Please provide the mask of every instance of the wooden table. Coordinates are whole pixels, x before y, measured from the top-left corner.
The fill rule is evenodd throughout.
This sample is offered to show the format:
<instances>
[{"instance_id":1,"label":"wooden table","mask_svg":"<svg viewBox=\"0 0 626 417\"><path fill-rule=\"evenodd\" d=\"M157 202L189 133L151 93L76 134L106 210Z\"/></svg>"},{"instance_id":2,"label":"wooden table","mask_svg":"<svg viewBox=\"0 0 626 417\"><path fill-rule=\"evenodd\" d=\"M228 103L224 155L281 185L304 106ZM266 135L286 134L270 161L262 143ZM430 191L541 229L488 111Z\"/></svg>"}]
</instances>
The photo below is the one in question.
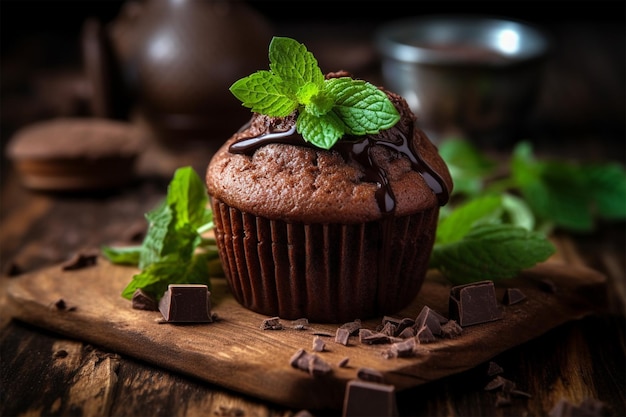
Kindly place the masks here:
<instances>
[{"instance_id":1,"label":"wooden table","mask_svg":"<svg viewBox=\"0 0 626 417\"><path fill-rule=\"evenodd\" d=\"M65 261L78 251L127 238L142 225L143 214L164 196L168 176L149 173L130 186L111 193L86 195L60 195L31 192L23 188L11 166L3 163L0 197L0 258L2 270L0 300L0 415L83 415L88 416L125 415L178 416L291 416L302 410L267 402L185 376L99 346L58 334L11 318L12 311L6 308L5 287L21 275ZM400 415L424 416L475 415L547 415L561 398L576 403L588 398L604 402L615 416L626 415L626 324L624 311L626 268L624 223L601 225L592 235L558 236L560 257L567 262L586 265L606 275L609 288L608 304L602 312L564 324L535 339L497 355L493 360L503 368L505 377L515 382L519 389L531 394L531 398L515 397L509 405L498 405L495 394L484 389L485 363L467 371L400 392L396 395ZM556 140L539 146L547 154L567 155L585 159L617 159L623 162L623 136L616 141L612 129L591 136L588 130L571 135L573 128L551 137ZM208 159L201 153L184 160L202 172ZM182 161L179 157L161 160L160 171L165 173ZM29 117L10 111L15 129ZM550 137L561 120L556 118L541 133ZM341 410L309 410L316 415L341 415ZM565 58L552 66L554 71L563 69ZM545 108L550 112L555 102L545 98ZM567 117L578 114L570 105ZM562 83L551 91L564 91ZM569 74L569 80L576 80L576 74Z\"/></svg>"}]
</instances>

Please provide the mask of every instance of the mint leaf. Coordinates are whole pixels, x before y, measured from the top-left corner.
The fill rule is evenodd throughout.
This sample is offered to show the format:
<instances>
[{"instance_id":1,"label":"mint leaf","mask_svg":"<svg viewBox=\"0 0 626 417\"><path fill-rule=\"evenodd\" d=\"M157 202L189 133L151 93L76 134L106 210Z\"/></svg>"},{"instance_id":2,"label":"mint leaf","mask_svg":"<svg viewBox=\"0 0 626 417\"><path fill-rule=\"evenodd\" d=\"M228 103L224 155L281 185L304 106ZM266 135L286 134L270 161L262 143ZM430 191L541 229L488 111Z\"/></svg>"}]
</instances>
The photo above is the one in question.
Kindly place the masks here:
<instances>
[{"instance_id":1,"label":"mint leaf","mask_svg":"<svg viewBox=\"0 0 626 417\"><path fill-rule=\"evenodd\" d=\"M204 183L191 167L185 167L177 169L168 187L167 203L174 206L173 210L176 214L176 225L179 227L189 224L193 227L198 227L203 224L208 198Z\"/></svg>"},{"instance_id":2,"label":"mint leaf","mask_svg":"<svg viewBox=\"0 0 626 417\"><path fill-rule=\"evenodd\" d=\"M477 196L484 188L486 180L494 173L496 167L496 163L478 150L470 141L456 138L448 138L439 144L439 153L446 163L453 179L454 186L452 194L454 195Z\"/></svg>"},{"instance_id":3,"label":"mint leaf","mask_svg":"<svg viewBox=\"0 0 626 417\"><path fill-rule=\"evenodd\" d=\"M436 234L436 244L444 244L458 241L478 222L494 222L501 215L502 200L500 196L491 195L488 195L467 201L453 209L448 216L440 220Z\"/></svg>"},{"instance_id":4,"label":"mint leaf","mask_svg":"<svg viewBox=\"0 0 626 417\"><path fill-rule=\"evenodd\" d=\"M106 246L102 248L103 255L112 262L116 264L133 265L138 265L142 248L141 246L136 246L122 247L114 248Z\"/></svg>"},{"instance_id":5,"label":"mint leaf","mask_svg":"<svg viewBox=\"0 0 626 417\"><path fill-rule=\"evenodd\" d=\"M302 135L305 140L323 149L329 149L342 137L345 132L345 127L342 121L332 112L320 117L305 112L300 115L296 122L297 131Z\"/></svg>"},{"instance_id":6,"label":"mint leaf","mask_svg":"<svg viewBox=\"0 0 626 417\"><path fill-rule=\"evenodd\" d=\"M273 117L284 117L297 110L297 130L306 141L324 149L330 149L344 134L357 135L374 134L394 126L400 118L397 110L383 91L366 82L345 77L326 80L313 54L302 44L290 38L282 37L273 37L269 47L270 71L259 71L234 83L229 89L243 104L254 112Z\"/></svg>"},{"instance_id":7,"label":"mint leaf","mask_svg":"<svg viewBox=\"0 0 626 417\"><path fill-rule=\"evenodd\" d=\"M145 292L153 296L157 299L161 298L167 289L169 284L203 284L210 287L208 263L207 255L198 254L188 261L183 261L174 255L162 259L150 265L138 274L134 275L132 280L125 288L122 293L123 298L131 299L134 293L137 289L141 289Z\"/></svg>"},{"instance_id":8,"label":"mint leaf","mask_svg":"<svg viewBox=\"0 0 626 417\"><path fill-rule=\"evenodd\" d=\"M593 209L600 218L611 220L626 219L626 172L624 167L614 163L602 165L592 164L583 168L583 173L590 197L593 201Z\"/></svg>"},{"instance_id":9,"label":"mint leaf","mask_svg":"<svg viewBox=\"0 0 626 417\"><path fill-rule=\"evenodd\" d=\"M268 71L259 71L249 76L241 79L234 83L230 88L231 93L242 102L242 106L250 108L252 111L274 117L284 117L290 114L298 108L298 104L295 93L289 95L282 84L280 78Z\"/></svg>"},{"instance_id":10,"label":"mint leaf","mask_svg":"<svg viewBox=\"0 0 626 417\"><path fill-rule=\"evenodd\" d=\"M453 284L459 284L483 280L495 280L514 277L521 271L545 260L555 252L555 248L544 234L530 231L520 227L503 224L482 224L474 226L460 241L443 245L435 245L431 257L430 266L439 269Z\"/></svg>"},{"instance_id":11,"label":"mint leaf","mask_svg":"<svg viewBox=\"0 0 626 417\"><path fill-rule=\"evenodd\" d=\"M361 80L356 80L346 77L326 79L326 91L335 97L335 105L333 109L346 126L346 132L352 135L376 134L395 125L400 119L399 113L383 91L371 84Z\"/></svg>"},{"instance_id":12,"label":"mint leaf","mask_svg":"<svg viewBox=\"0 0 626 417\"><path fill-rule=\"evenodd\" d=\"M275 37L270 41L269 51L270 67L271 71L279 77L290 92L295 96L298 90L305 85L311 83L321 89L324 81L324 76L315 57L307 49L304 45L290 38L284 37Z\"/></svg>"}]
</instances>

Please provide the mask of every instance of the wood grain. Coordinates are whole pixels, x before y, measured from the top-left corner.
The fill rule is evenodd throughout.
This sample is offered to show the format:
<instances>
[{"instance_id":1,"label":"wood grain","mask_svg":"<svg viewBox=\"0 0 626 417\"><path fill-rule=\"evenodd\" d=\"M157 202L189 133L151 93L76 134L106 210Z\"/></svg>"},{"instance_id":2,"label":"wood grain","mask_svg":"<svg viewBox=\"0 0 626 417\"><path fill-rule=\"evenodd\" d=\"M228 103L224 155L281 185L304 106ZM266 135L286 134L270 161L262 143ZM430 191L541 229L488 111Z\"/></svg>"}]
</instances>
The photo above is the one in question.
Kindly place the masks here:
<instances>
[{"instance_id":1,"label":"wood grain","mask_svg":"<svg viewBox=\"0 0 626 417\"><path fill-rule=\"evenodd\" d=\"M356 371L363 366L381 371L387 382L402 390L470 369L511 348L532 339L565 322L582 317L594 311L594 306L601 305L605 290L605 276L583 266L572 266L558 262L547 262L497 286L499 298L507 285L522 289L529 297L522 304L505 307L504 320L465 328L461 336L423 345L424 353L411 358L385 359L381 354L388 346L360 344L354 337L346 347L327 339L327 349L319 355L333 366L330 376L314 377L289 365L289 359L300 347L310 351L314 331L334 333L337 325L312 323L308 330L302 331L287 328L281 331L260 330L260 325L266 317L242 308L231 296L223 279L214 279L212 291L213 311L220 317L216 323L197 325L160 324L161 313L135 310L119 295L136 270L130 267L114 266L101 258L96 266L74 271L64 271L57 265L13 279L7 290L12 314L23 321L110 349L123 354L248 395L289 407L313 409L340 409L346 382L356 377ZM450 284L432 271L416 301L395 316L415 318L424 304L446 315ZM111 386L106 378L114 378L111 369L116 365L111 362L84 374L78 372L76 378L92 374L106 382L100 386ZM350 366L342 369L336 365L344 357L350 357ZM364 321L364 327L375 329L380 319ZM106 388L101 403L90 406L106 409ZM553 282L556 292L547 291L546 278ZM65 308L55 307L59 300L64 300Z\"/></svg>"}]
</instances>

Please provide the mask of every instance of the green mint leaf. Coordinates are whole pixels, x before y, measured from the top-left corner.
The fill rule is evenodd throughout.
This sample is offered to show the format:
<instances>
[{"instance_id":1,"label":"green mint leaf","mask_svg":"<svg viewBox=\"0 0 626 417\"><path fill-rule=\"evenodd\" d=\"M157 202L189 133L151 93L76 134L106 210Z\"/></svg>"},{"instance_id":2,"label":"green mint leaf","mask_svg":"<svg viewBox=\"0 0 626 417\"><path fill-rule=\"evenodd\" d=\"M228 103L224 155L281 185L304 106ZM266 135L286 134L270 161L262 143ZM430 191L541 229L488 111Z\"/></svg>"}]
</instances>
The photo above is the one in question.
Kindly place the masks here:
<instances>
[{"instance_id":1,"label":"green mint leaf","mask_svg":"<svg viewBox=\"0 0 626 417\"><path fill-rule=\"evenodd\" d=\"M555 252L555 248L543 233L533 232L520 227L503 224L481 224L473 227L460 241L443 245L435 245L431 257L431 267L439 269L453 284L460 284L484 280L496 280L514 277L521 271L547 259Z\"/></svg>"},{"instance_id":2,"label":"green mint leaf","mask_svg":"<svg viewBox=\"0 0 626 417\"><path fill-rule=\"evenodd\" d=\"M588 192L589 192L597 215L601 218L609 220L620 220L626 218L626 172L623 166L613 163L607 164L591 164L582 168Z\"/></svg>"},{"instance_id":3,"label":"green mint leaf","mask_svg":"<svg viewBox=\"0 0 626 417\"><path fill-rule=\"evenodd\" d=\"M345 127L341 120L332 111L320 117L304 112L299 115L296 124L297 130L303 137L307 141L323 149L329 149L343 136Z\"/></svg>"},{"instance_id":4,"label":"green mint leaf","mask_svg":"<svg viewBox=\"0 0 626 417\"><path fill-rule=\"evenodd\" d=\"M513 177L522 195L537 216L542 220L552 222L555 226L574 231L590 231L595 224L591 210L591 203L582 170L572 164L555 161L538 161L534 158L529 144L523 143L515 148L511 165Z\"/></svg>"},{"instance_id":5,"label":"green mint leaf","mask_svg":"<svg viewBox=\"0 0 626 417\"><path fill-rule=\"evenodd\" d=\"M315 57L307 49L304 45L290 38L284 37L274 37L271 41L269 47L270 70L281 79L287 89L288 88L294 96L300 88L309 83L315 85L319 89L323 88L324 76Z\"/></svg>"},{"instance_id":6,"label":"green mint leaf","mask_svg":"<svg viewBox=\"0 0 626 417\"><path fill-rule=\"evenodd\" d=\"M354 135L376 134L395 125L400 119L400 115L385 93L373 85L361 80L356 80L346 77L334 78L325 81L325 89L335 100L334 111L346 126L346 133Z\"/></svg>"},{"instance_id":7,"label":"green mint leaf","mask_svg":"<svg viewBox=\"0 0 626 417\"><path fill-rule=\"evenodd\" d=\"M469 231L476 223L497 222L501 214L502 200L501 196L491 195L487 195L466 201L455 208L444 218L439 221L436 234L436 244L443 244L452 243L458 241L469 232Z\"/></svg>"},{"instance_id":8,"label":"green mint leaf","mask_svg":"<svg viewBox=\"0 0 626 417\"><path fill-rule=\"evenodd\" d=\"M188 224L195 228L203 224L206 213L206 207L208 200L206 189L204 183L195 171L190 167L183 167L176 170L172 179L168 187L167 200L167 204L173 207L176 217L177 227L181 227Z\"/></svg>"},{"instance_id":9,"label":"green mint leaf","mask_svg":"<svg viewBox=\"0 0 626 417\"><path fill-rule=\"evenodd\" d=\"M440 156L443 158L447 165L454 182L453 195L477 196L484 188L486 180L494 173L496 166L495 162L480 152L470 141L456 138L448 138L441 142L438 148Z\"/></svg>"},{"instance_id":10,"label":"green mint leaf","mask_svg":"<svg viewBox=\"0 0 626 417\"><path fill-rule=\"evenodd\" d=\"M259 71L249 76L241 79L235 82L230 88L231 93L242 102L242 106L250 108L254 112L274 117L284 117L290 114L299 106L294 92L290 94L290 90L283 85L280 78L268 71Z\"/></svg>"},{"instance_id":11,"label":"green mint leaf","mask_svg":"<svg viewBox=\"0 0 626 417\"><path fill-rule=\"evenodd\" d=\"M101 249L103 255L111 262L115 264L130 265L138 265L142 249L142 246L115 247L103 246Z\"/></svg>"},{"instance_id":12,"label":"green mint leaf","mask_svg":"<svg viewBox=\"0 0 626 417\"><path fill-rule=\"evenodd\" d=\"M174 255L164 258L150 265L138 274L134 275L132 280L121 293L124 298L131 299L134 293L137 289L141 289L159 301L167 289L169 284L204 284L210 287L208 263L207 255L203 254L197 254L187 261L184 261Z\"/></svg>"}]
</instances>

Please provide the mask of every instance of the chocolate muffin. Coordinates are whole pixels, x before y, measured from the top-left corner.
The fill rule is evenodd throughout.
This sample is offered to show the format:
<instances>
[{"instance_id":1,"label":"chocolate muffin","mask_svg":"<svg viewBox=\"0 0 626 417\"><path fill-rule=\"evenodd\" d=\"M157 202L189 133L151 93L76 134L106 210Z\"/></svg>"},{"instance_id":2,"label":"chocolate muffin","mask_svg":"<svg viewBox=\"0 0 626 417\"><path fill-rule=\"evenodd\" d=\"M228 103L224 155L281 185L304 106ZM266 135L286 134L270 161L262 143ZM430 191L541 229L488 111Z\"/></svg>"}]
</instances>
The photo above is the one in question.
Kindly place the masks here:
<instances>
[{"instance_id":1,"label":"chocolate muffin","mask_svg":"<svg viewBox=\"0 0 626 417\"><path fill-rule=\"evenodd\" d=\"M305 317L312 321L341 322L395 313L414 299L423 283L434 241L439 208L446 203L452 186L451 177L436 148L415 124L416 119L403 98L390 92L385 92L402 117L395 126L376 134L342 138L329 151L311 146L295 130L296 114L281 118L254 114L250 122L228 140L214 156L208 166L206 180L214 214L217 241L224 270L233 294L240 304L258 313L290 319Z\"/></svg>"},{"instance_id":2,"label":"chocolate muffin","mask_svg":"<svg viewBox=\"0 0 626 417\"><path fill-rule=\"evenodd\" d=\"M38 122L18 130L13 136L7 146L7 156L11 159L25 186L32 189L50 191L77 191L106 189L125 185L134 178L135 163L141 149L142 139L138 130L131 123L98 118L58 118Z\"/></svg>"}]
</instances>

